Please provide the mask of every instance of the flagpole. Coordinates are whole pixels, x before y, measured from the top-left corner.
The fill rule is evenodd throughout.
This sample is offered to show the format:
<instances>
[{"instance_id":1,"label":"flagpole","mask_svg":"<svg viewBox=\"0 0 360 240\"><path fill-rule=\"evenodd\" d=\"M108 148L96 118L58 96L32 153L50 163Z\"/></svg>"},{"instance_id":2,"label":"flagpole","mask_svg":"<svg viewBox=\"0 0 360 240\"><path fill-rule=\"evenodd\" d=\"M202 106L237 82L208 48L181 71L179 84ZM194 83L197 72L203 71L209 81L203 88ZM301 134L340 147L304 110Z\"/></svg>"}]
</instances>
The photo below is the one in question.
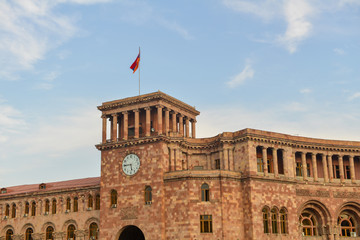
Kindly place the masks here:
<instances>
[{"instance_id":1,"label":"flagpole","mask_svg":"<svg viewBox=\"0 0 360 240\"><path fill-rule=\"evenodd\" d=\"M140 95L140 73L141 65L139 61L139 63L139 97ZM140 54L140 45L139 47L139 56ZM141 60L141 55L140 58Z\"/></svg>"}]
</instances>

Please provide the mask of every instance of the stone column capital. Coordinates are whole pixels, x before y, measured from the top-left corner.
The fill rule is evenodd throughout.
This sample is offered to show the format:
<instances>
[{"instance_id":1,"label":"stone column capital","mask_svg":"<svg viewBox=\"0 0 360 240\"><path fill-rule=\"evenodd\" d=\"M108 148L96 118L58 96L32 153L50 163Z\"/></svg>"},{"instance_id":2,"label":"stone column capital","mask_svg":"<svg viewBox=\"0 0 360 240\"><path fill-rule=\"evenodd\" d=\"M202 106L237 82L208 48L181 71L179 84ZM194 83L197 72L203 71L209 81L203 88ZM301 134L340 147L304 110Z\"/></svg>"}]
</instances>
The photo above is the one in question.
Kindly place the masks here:
<instances>
[{"instance_id":1,"label":"stone column capital","mask_svg":"<svg viewBox=\"0 0 360 240\"><path fill-rule=\"evenodd\" d=\"M138 109L134 109L131 111L135 112L139 112L140 110Z\"/></svg>"},{"instance_id":2,"label":"stone column capital","mask_svg":"<svg viewBox=\"0 0 360 240\"><path fill-rule=\"evenodd\" d=\"M165 107L162 105L156 105L156 108L159 108L157 109L161 108L161 109Z\"/></svg>"},{"instance_id":3,"label":"stone column capital","mask_svg":"<svg viewBox=\"0 0 360 240\"><path fill-rule=\"evenodd\" d=\"M170 112L172 110L167 107L163 107L165 108L163 110L167 112Z\"/></svg>"},{"instance_id":4,"label":"stone column capital","mask_svg":"<svg viewBox=\"0 0 360 240\"><path fill-rule=\"evenodd\" d=\"M144 107L144 110L148 111L152 108L149 107Z\"/></svg>"},{"instance_id":5,"label":"stone column capital","mask_svg":"<svg viewBox=\"0 0 360 240\"><path fill-rule=\"evenodd\" d=\"M128 111L124 111L120 113L124 114L122 115L128 115Z\"/></svg>"}]
</instances>

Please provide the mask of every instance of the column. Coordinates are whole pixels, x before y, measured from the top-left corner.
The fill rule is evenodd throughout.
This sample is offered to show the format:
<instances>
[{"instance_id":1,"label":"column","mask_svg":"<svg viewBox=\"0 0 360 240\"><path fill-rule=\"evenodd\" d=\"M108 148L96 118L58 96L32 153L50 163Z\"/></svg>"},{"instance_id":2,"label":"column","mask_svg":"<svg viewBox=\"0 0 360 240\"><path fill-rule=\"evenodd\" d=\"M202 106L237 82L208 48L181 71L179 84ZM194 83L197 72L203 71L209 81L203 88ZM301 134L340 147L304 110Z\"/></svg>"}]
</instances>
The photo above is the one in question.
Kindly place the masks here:
<instances>
[{"instance_id":1,"label":"column","mask_svg":"<svg viewBox=\"0 0 360 240\"><path fill-rule=\"evenodd\" d=\"M104 114L102 117L102 125L103 123L102 130L102 143L106 143L106 139L107 123L107 118Z\"/></svg>"},{"instance_id":2,"label":"column","mask_svg":"<svg viewBox=\"0 0 360 240\"><path fill-rule=\"evenodd\" d=\"M344 156L340 155L338 157L339 162L340 176L340 181L343 183L345 179L344 176L344 168L343 161L343 157Z\"/></svg>"},{"instance_id":3,"label":"column","mask_svg":"<svg viewBox=\"0 0 360 240\"><path fill-rule=\"evenodd\" d=\"M279 167L278 162L277 151L274 147L272 150L273 159L274 163L274 176L277 177L279 176Z\"/></svg>"},{"instance_id":4,"label":"column","mask_svg":"<svg viewBox=\"0 0 360 240\"><path fill-rule=\"evenodd\" d=\"M121 121L121 115L117 115L117 130L118 134L117 132L117 137L120 141L121 137L121 130L122 132L121 127L121 123L122 119Z\"/></svg>"},{"instance_id":5,"label":"column","mask_svg":"<svg viewBox=\"0 0 360 240\"><path fill-rule=\"evenodd\" d=\"M229 165L228 160L229 162L228 155L228 149L223 149L223 158L224 166L223 164L224 170L229 170Z\"/></svg>"},{"instance_id":6,"label":"column","mask_svg":"<svg viewBox=\"0 0 360 240\"><path fill-rule=\"evenodd\" d=\"M110 116L109 120L110 118L110 141L113 141L114 134L113 131L113 124L114 126L113 121L113 116Z\"/></svg>"},{"instance_id":7,"label":"column","mask_svg":"<svg viewBox=\"0 0 360 240\"><path fill-rule=\"evenodd\" d=\"M162 130L162 106L157 106L157 111L158 109L157 114L158 119L157 124L157 129L158 135L161 135L163 131Z\"/></svg>"},{"instance_id":8,"label":"column","mask_svg":"<svg viewBox=\"0 0 360 240\"><path fill-rule=\"evenodd\" d=\"M267 155L267 148L263 147L262 150L263 165L264 173L265 176L268 176L268 170Z\"/></svg>"},{"instance_id":9,"label":"column","mask_svg":"<svg viewBox=\"0 0 360 240\"><path fill-rule=\"evenodd\" d=\"M165 108L165 135L168 135L169 133L169 111L171 111L167 108Z\"/></svg>"},{"instance_id":10,"label":"column","mask_svg":"<svg viewBox=\"0 0 360 240\"><path fill-rule=\"evenodd\" d=\"M354 159L354 156L351 155L349 156L350 168L351 182L354 183L355 183L356 178L355 175Z\"/></svg>"},{"instance_id":11,"label":"column","mask_svg":"<svg viewBox=\"0 0 360 240\"><path fill-rule=\"evenodd\" d=\"M192 138L196 138L196 121L194 118L192 121Z\"/></svg>"},{"instance_id":12,"label":"column","mask_svg":"<svg viewBox=\"0 0 360 240\"><path fill-rule=\"evenodd\" d=\"M312 163L313 175L314 181L318 181L317 165L316 156L316 154L312 153L311 152L312 159Z\"/></svg>"},{"instance_id":13,"label":"column","mask_svg":"<svg viewBox=\"0 0 360 240\"><path fill-rule=\"evenodd\" d=\"M302 152L301 153L302 166L303 174L303 180L307 180L307 169L306 158L306 154Z\"/></svg>"},{"instance_id":14,"label":"column","mask_svg":"<svg viewBox=\"0 0 360 240\"><path fill-rule=\"evenodd\" d=\"M173 149L169 148L169 172L172 171L172 163L171 165L173 158Z\"/></svg>"},{"instance_id":15,"label":"column","mask_svg":"<svg viewBox=\"0 0 360 240\"><path fill-rule=\"evenodd\" d=\"M172 114L172 131L173 133L177 132L176 125L176 117L177 113L174 111Z\"/></svg>"},{"instance_id":16,"label":"column","mask_svg":"<svg viewBox=\"0 0 360 240\"><path fill-rule=\"evenodd\" d=\"M112 117L112 141L115 142L117 141L117 114L113 114Z\"/></svg>"},{"instance_id":17,"label":"column","mask_svg":"<svg viewBox=\"0 0 360 240\"><path fill-rule=\"evenodd\" d=\"M134 136L135 138L139 138L139 109L134 109L136 110L133 110L135 117L134 115L135 119L135 125L134 134L135 132Z\"/></svg>"},{"instance_id":18,"label":"column","mask_svg":"<svg viewBox=\"0 0 360 240\"><path fill-rule=\"evenodd\" d=\"M220 169L223 169L224 165L224 160L223 151L221 150L219 150L219 157L220 165Z\"/></svg>"},{"instance_id":19,"label":"column","mask_svg":"<svg viewBox=\"0 0 360 240\"><path fill-rule=\"evenodd\" d=\"M234 157L234 149L232 146L229 150L229 170L233 171L235 170Z\"/></svg>"},{"instance_id":20,"label":"column","mask_svg":"<svg viewBox=\"0 0 360 240\"><path fill-rule=\"evenodd\" d=\"M186 137L189 138L190 136L189 137L190 133L189 124L189 119L187 116L185 119L185 126L186 130L185 128Z\"/></svg>"},{"instance_id":21,"label":"column","mask_svg":"<svg viewBox=\"0 0 360 240\"><path fill-rule=\"evenodd\" d=\"M126 140L128 139L128 112L122 112L123 116L123 125L124 129L123 130L123 135L124 133L123 139Z\"/></svg>"},{"instance_id":22,"label":"column","mask_svg":"<svg viewBox=\"0 0 360 240\"><path fill-rule=\"evenodd\" d=\"M151 114L150 116L151 112L150 107L146 107L145 109L146 113L146 121L145 132L145 136L148 137L150 136L151 118Z\"/></svg>"},{"instance_id":23,"label":"column","mask_svg":"<svg viewBox=\"0 0 360 240\"><path fill-rule=\"evenodd\" d=\"M323 155L325 154L321 154L322 162L323 166L324 182L328 182L328 172L327 165L326 156Z\"/></svg>"},{"instance_id":24,"label":"column","mask_svg":"<svg viewBox=\"0 0 360 240\"><path fill-rule=\"evenodd\" d=\"M180 136L183 136L184 134L184 130L183 115L181 114L179 114L179 128Z\"/></svg>"},{"instance_id":25,"label":"column","mask_svg":"<svg viewBox=\"0 0 360 240\"><path fill-rule=\"evenodd\" d=\"M333 174L332 159L332 155L327 155L328 164L329 176L329 182L332 182L333 180Z\"/></svg>"}]
</instances>

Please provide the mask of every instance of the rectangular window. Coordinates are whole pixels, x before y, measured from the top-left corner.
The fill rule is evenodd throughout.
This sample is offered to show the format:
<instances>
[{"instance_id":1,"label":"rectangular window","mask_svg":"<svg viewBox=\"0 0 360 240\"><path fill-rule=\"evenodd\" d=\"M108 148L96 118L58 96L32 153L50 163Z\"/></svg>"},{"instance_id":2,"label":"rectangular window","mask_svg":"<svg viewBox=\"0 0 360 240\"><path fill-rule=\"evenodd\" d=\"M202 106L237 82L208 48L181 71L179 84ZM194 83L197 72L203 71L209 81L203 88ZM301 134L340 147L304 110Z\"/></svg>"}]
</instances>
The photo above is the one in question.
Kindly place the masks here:
<instances>
[{"instance_id":1,"label":"rectangular window","mask_svg":"<svg viewBox=\"0 0 360 240\"><path fill-rule=\"evenodd\" d=\"M215 162L215 169L220 169L220 159L216 159Z\"/></svg>"},{"instance_id":2,"label":"rectangular window","mask_svg":"<svg viewBox=\"0 0 360 240\"><path fill-rule=\"evenodd\" d=\"M333 165L334 177L335 178L340 178L340 172L339 165Z\"/></svg>"},{"instance_id":3,"label":"rectangular window","mask_svg":"<svg viewBox=\"0 0 360 240\"><path fill-rule=\"evenodd\" d=\"M300 162L296 162L296 176L302 176L302 163Z\"/></svg>"},{"instance_id":4,"label":"rectangular window","mask_svg":"<svg viewBox=\"0 0 360 240\"><path fill-rule=\"evenodd\" d=\"M211 233L213 232L212 227L212 215L200 215L200 227L201 233Z\"/></svg>"},{"instance_id":5,"label":"rectangular window","mask_svg":"<svg viewBox=\"0 0 360 240\"><path fill-rule=\"evenodd\" d=\"M311 164L307 163L307 176L310 177L311 175L310 165Z\"/></svg>"},{"instance_id":6,"label":"rectangular window","mask_svg":"<svg viewBox=\"0 0 360 240\"><path fill-rule=\"evenodd\" d=\"M263 165L263 159L261 158L257 158L257 171L260 172L264 172Z\"/></svg>"},{"instance_id":7,"label":"rectangular window","mask_svg":"<svg viewBox=\"0 0 360 240\"><path fill-rule=\"evenodd\" d=\"M347 179L351 179L350 168L350 166L345 166L345 178Z\"/></svg>"}]
</instances>

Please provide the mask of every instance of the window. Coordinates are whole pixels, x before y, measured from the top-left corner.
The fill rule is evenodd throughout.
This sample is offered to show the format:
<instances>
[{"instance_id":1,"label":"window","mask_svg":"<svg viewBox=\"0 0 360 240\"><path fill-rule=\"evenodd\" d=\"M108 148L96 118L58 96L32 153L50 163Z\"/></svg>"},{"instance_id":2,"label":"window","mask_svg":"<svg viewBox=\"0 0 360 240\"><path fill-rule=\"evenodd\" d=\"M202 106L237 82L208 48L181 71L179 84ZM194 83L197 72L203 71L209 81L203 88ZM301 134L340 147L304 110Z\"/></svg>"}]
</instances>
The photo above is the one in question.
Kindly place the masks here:
<instances>
[{"instance_id":1,"label":"window","mask_svg":"<svg viewBox=\"0 0 360 240\"><path fill-rule=\"evenodd\" d=\"M300 217L300 224L302 225L303 231L303 235L306 236L317 236L317 225L315 217L310 213L306 212L304 213L302 213Z\"/></svg>"},{"instance_id":2,"label":"window","mask_svg":"<svg viewBox=\"0 0 360 240\"><path fill-rule=\"evenodd\" d=\"M220 159L215 159L215 169L220 169L221 168L220 165Z\"/></svg>"},{"instance_id":3,"label":"window","mask_svg":"<svg viewBox=\"0 0 360 240\"><path fill-rule=\"evenodd\" d=\"M267 151L267 162L268 172L270 173L274 173L274 162L273 157L272 153L273 155L273 150L270 148L268 148Z\"/></svg>"},{"instance_id":4,"label":"window","mask_svg":"<svg viewBox=\"0 0 360 240\"><path fill-rule=\"evenodd\" d=\"M210 201L209 196L210 194L209 185L205 183L203 185L202 183L201 190L201 201Z\"/></svg>"},{"instance_id":5,"label":"window","mask_svg":"<svg viewBox=\"0 0 360 240\"><path fill-rule=\"evenodd\" d=\"M16 218L16 204L13 204L12 207L12 216L10 217L15 218Z\"/></svg>"},{"instance_id":6,"label":"window","mask_svg":"<svg viewBox=\"0 0 360 240\"><path fill-rule=\"evenodd\" d=\"M98 238L98 225L95 223L91 223L89 229L89 238L92 240L97 240Z\"/></svg>"},{"instance_id":7,"label":"window","mask_svg":"<svg viewBox=\"0 0 360 240\"><path fill-rule=\"evenodd\" d=\"M345 167L345 179L351 179L350 166L347 165L343 167Z\"/></svg>"},{"instance_id":8,"label":"window","mask_svg":"<svg viewBox=\"0 0 360 240\"><path fill-rule=\"evenodd\" d=\"M148 205L152 204L152 188L150 186L146 186L145 189L145 204Z\"/></svg>"},{"instance_id":9,"label":"window","mask_svg":"<svg viewBox=\"0 0 360 240\"><path fill-rule=\"evenodd\" d=\"M264 172L263 165L263 159L261 158L257 158L257 171L260 172Z\"/></svg>"},{"instance_id":10,"label":"window","mask_svg":"<svg viewBox=\"0 0 360 240\"><path fill-rule=\"evenodd\" d=\"M200 215L200 232L203 233L212 233L212 215Z\"/></svg>"},{"instance_id":11,"label":"window","mask_svg":"<svg viewBox=\"0 0 360 240\"><path fill-rule=\"evenodd\" d=\"M50 211L50 202L47 198L45 201L45 214L48 214Z\"/></svg>"},{"instance_id":12,"label":"window","mask_svg":"<svg viewBox=\"0 0 360 240\"><path fill-rule=\"evenodd\" d=\"M0 193L3 194L7 193L7 189L5 188L1 188Z\"/></svg>"},{"instance_id":13,"label":"window","mask_svg":"<svg viewBox=\"0 0 360 240\"><path fill-rule=\"evenodd\" d=\"M307 177L310 177L311 175L310 164L308 163L306 164L307 168Z\"/></svg>"},{"instance_id":14,"label":"window","mask_svg":"<svg viewBox=\"0 0 360 240\"><path fill-rule=\"evenodd\" d=\"M46 240L53 240L54 238L53 234L54 232L54 228L50 226L46 228Z\"/></svg>"},{"instance_id":15,"label":"window","mask_svg":"<svg viewBox=\"0 0 360 240\"><path fill-rule=\"evenodd\" d=\"M57 208L57 203L56 199L53 199L52 204L52 214L56 214Z\"/></svg>"},{"instance_id":16,"label":"window","mask_svg":"<svg viewBox=\"0 0 360 240\"><path fill-rule=\"evenodd\" d=\"M78 198L76 197L75 196L74 201L73 210L74 212L78 212Z\"/></svg>"},{"instance_id":17,"label":"window","mask_svg":"<svg viewBox=\"0 0 360 240\"><path fill-rule=\"evenodd\" d=\"M334 178L340 178L340 172L339 165L333 165L333 169L334 173L333 172L334 176L333 174Z\"/></svg>"},{"instance_id":18,"label":"window","mask_svg":"<svg viewBox=\"0 0 360 240\"><path fill-rule=\"evenodd\" d=\"M8 217L10 216L10 205L7 204L5 208L5 216Z\"/></svg>"},{"instance_id":19,"label":"window","mask_svg":"<svg viewBox=\"0 0 360 240\"><path fill-rule=\"evenodd\" d=\"M300 162L296 162L296 176L302 176L302 163Z\"/></svg>"},{"instance_id":20,"label":"window","mask_svg":"<svg viewBox=\"0 0 360 240\"><path fill-rule=\"evenodd\" d=\"M67 239L71 239L75 240L75 226L73 225L69 225L67 231Z\"/></svg>"},{"instance_id":21,"label":"window","mask_svg":"<svg viewBox=\"0 0 360 240\"><path fill-rule=\"evenodd\" d=\"M6 231L6 236L5 240L12 240L13 238L13 231L10 229Z\"/></svg>"},{"instance_id":22,"label":"window","mask_svg":"<svg viewBox=\"0 0 360 240\"><path fill-rule=\"evenodd\" d=\"M32 202L31 211L31 216L35 216L36 214L36 203L34 202Z\"/></svg>"},{"instance_id":23,"label":"window","mask_svg":"<svg viewBox=\"0 0 360 240\"><path fill-rule=\"evenodd\" d=\"M93 207L93 199L92 195L89 195L88 198L88 209L92 209Z\"/></svg>"},{"instance_id":24,"label":"window","mask_svg":"<svg viewBox=\"0 0 360 240\"><path fill-rule=\"evenodd\" d=\"M33 232L34 231L30 228L28 228L25 233L25 240L33 240L32 236Z\"/></svg>"},{"instance_id":25,"label":"window","mask_svg":"<svg viewBox=\"0 0 360 240\"><path fill-rule=\"evenodd\" d=\"M28 216L29 214L30 209L30 205L29 202L26 202L25 205L25 216Z\"/></svg>"},{"instance_id":26,"label":"window","mask_svg":"<svg viewBox=\"0 0 360 240\"><path fill-rule=\"evenodd\" d=\"M46 189L46 185L47 184L43 183L39 185L39 189L41 190L42 189Z\"/></svg>"},{"instance_id":27,"label":"window","mask_svg":"<svg viewBox=\"0 0 360 240\"><path fill-rule=\"evenodd\" d=\"M267 208L263 208L262 212L263 214L263 225L264 233L270 233L269 224L269 210Z\"/></svg>"},{"instance_id":28,"label":"window","mask_svg":"<svg viewBox=\"0 0 360 240\"><path fill-rule=\"evenodd\" d=\"M71 199L69 198L67 198L66 205L66 212L70 212L71 208Z\"/></svg>"},{"instance_id":29,"label":"window","mask_svg":"<svg viewBox=\"0 0 360 240\"><path fill-rule=\"evenodd\" d=\"M287 224L288 226L287 219L287 214L285 209L281 209L280 214L280 220L281 234L287 234L288 232L288 228Z\"/></svg>"},{"instance_id":30,"label":"window","mask_svg":"<svg viewBox=\"0 0 360 240\"><path fill-rule=\"evenodd\" d=\"M117 192L116 190L112 190L111 193L111 207L115 208L116 206L117 208Z\"/></svg>"},{"instance_id":31,"label":"window","mask_svg":"<svg viewBox=\"0 0 360 240\"><path fill-rule=\"evenodd\" d=\"M356 230L353 217L347 214L341 214L338 219L338 225L340 225L341 232L341 236L346 237L351 237L351 233L354 232L356 232Z\"/></svg>"},{"instance_id":32,"label":"window","mask_svg":"<svg viewBox=\"0 0 360 240\"><path fill-rule=\"evenodd\" d=\"M277 223L278 215L277 211L275 208L271 210L271 218L272 232L273 234L277 234L278 232L278 221Z\"/></svg>"},{"instance_id":33,"label":"window","mask_svg":"<svg viewBox=\"0 0 360 240\"><path fill-rule=\"evenodd\" d=\"M100 210L100 196L101 195L97 194L95 200L95 210Z\"/></svg>"}]
</instances>

